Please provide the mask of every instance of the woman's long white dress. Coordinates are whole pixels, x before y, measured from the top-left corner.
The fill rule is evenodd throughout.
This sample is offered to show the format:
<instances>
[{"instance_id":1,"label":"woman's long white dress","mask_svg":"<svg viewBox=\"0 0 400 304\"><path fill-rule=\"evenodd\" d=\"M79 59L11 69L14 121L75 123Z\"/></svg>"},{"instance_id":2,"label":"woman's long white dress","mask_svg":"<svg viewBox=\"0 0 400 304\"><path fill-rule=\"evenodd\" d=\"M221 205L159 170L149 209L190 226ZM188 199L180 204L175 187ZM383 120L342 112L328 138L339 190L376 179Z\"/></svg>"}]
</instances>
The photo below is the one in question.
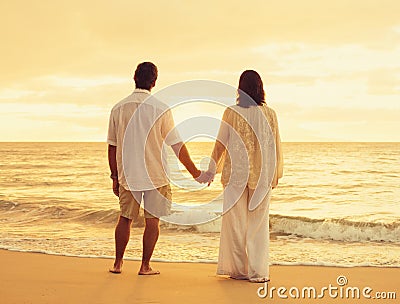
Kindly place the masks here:
<instances>
[{"instance_id":1,"label":"woman's long white dress","mask_svg":"<svg viewBox=\"0 0 400 304\"><path fill-rule=\"evenodd\" d=\"M269 279L269 205L271 193L271 188L276 186L279 178L283 175L283 159L279 132L276 114L273 110L265 105L261 106L253 106L246 108L237 105L226 108L217 139L226 146L226 151L223 163L221 181L224 187L224 202L217 274L226 275L239 279L248 279L255 281Z\"/></svg>"}]
</instances>

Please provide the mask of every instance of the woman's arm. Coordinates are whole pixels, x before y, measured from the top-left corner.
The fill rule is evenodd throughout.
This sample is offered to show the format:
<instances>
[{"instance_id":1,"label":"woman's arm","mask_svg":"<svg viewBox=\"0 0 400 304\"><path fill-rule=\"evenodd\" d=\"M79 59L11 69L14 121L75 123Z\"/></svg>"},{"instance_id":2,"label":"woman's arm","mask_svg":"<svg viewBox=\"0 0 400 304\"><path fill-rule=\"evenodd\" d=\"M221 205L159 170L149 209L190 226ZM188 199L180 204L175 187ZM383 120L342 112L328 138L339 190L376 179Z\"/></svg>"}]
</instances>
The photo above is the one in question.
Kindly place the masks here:
<instances>
[{"instance_id":1,"label":"woman's arm","mask_svg":"<svg viewBox=\"0 0 400 304\"><path fill-rule=\"evenodd\" d=\"M222 157L226 149L226 145L228 144L230 123L229 124L230 114L230 110L228 107L224 112L221 123L220 127L214 147L211 155L211 159L208 170L214 174L221 170L218 170L221 166L218 165L222 162Z\"/></svg>"},{"instance_id":2,"label":"woman's arm","mask_svg":"<svg viewBox=\"0 0 400 304\"><path fill-rule=\"evenodd\" d=\"M277 167L277 175L278 179L283 177L283 154L281 140L278 127L277 125L276 140L276 149Z\"/></svg>"},{"instance_id":3,"label":"woman's arm","mask_svg":"<svg viewBox=\"0 0 400 304\"><path fill-rule=\"evenodd\" d=\"M219 164L224 153L226 149L224 145L218 140L216 140L213 151L212 151L210 164L209 165L208 171L212 172L214 174L218 172Z\"/></svg>"},{"instance_id":4,"label":"woman's arm","mask_svg":"<svg viewBox=\"0 0 400 304\"><path fill-rule=\"evenodd\" d=\"M276 188L278 184L279 180L283 175L283 156L281 140L280 136L278 123L277 116L275 112L273 112L274 122L276 132L275 133L276 156L276 162L275 173L274 178L272 184L272 188Z\"/></svg>"}]
</instances>

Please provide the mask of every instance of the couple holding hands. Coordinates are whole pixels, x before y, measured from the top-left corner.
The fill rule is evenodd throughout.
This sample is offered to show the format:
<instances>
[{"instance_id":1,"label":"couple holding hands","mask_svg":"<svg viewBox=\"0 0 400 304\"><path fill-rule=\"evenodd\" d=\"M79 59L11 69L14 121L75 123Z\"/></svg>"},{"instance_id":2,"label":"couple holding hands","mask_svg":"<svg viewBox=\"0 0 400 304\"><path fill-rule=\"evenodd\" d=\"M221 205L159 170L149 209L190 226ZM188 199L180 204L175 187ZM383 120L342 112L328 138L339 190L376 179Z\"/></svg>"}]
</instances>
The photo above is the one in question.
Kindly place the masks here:
<instances>
[{"instance_id":1,"label":"couple holding hands","mask_svg":"<svg viewBox=\"0 0 400 304\"><path fill-rule=\"evenodd\" d=\"M175 128L172 114L165 104L148 101L153 99L150 91L155 85L158 74L157 68L152 62L143 62L137 66L134 77L136 88L133 93L115 105L110 114L108 134L108 158L113 184L113 192L119 199L121 213L115 231L115 243L116 255L114 264L110 272L121 273L124 252L129 239L131 223L138 217L140 202L144 202L145 227L143 237L143 256L138 275L156 275L161 272L150 268L150 262L159 234L159 217L170 214L171 200L171 190L168 177L164 169L166 161L163 149L164 144L171 146L177 157L197 182L210 184L214 179L215 174L221 172L221 182L224 188L224 200L217 274L255 282L265 282L269 280L269 206L272 189L278 185L278 180L283 174L283 159L276 112L266 105L262 80L258 73L252 70L244 71L240 77L236 105L225 108L208 171L199 171L192 161L186 148Z\"/></svg>"}]
</instances>

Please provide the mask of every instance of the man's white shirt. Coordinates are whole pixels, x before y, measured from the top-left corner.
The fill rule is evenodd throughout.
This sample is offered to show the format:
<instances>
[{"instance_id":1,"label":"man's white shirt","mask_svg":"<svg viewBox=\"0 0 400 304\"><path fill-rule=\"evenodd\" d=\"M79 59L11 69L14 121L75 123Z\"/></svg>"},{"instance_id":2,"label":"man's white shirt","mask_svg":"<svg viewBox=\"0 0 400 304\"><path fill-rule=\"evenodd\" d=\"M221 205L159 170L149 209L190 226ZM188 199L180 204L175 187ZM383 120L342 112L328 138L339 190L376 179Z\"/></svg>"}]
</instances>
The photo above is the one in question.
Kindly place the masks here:
<instances>
[{"instance_id":1,"label":"man's white shirt","mask_svg":"<svg viewBox=\"0 0 400 304\"><path fill-rule=\"evenodd\" d=\"M153 189L163 186L169 183L167 162L166 157L165 145L173 145L182 141L178 133L175 128L173 117L171 112L167 105L159 101L147 90L139 89L135 89L133 93L118 103L112 108L109 121L107 143L117 147L116 155L118 172L118 178L119 182L125 189L133 191L141 191Z\"/></svg>"}]
</instances>

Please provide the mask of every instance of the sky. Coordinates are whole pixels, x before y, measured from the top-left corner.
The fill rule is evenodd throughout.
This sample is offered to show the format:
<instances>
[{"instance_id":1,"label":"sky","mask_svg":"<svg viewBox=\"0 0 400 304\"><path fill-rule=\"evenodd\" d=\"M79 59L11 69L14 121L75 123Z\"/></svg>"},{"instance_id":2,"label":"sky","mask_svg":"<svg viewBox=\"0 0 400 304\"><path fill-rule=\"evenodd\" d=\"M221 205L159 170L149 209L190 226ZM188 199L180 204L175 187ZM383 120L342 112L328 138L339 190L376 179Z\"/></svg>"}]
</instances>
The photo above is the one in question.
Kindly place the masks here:
<instances>
[{"instance_id":1,"label":"sky","mask_svg":"<svg viewBox=\"0 0 400 304\"><path fill-rule=\"evenodd\" d=\"M178 82L200 79L223 82L237 88L241 71L253 69L259 72L264 82L267 103L277 112L282 140L290 142L309 141L357 141L361 142L400 141L400 2L396 0L352 0L322 1L318 0L246 1L91 1L19 1L0 2L1 67L0 80L0 141L106 141L109 112L113 105L131 93L134 88L132 77L137 64L143 61L152 61L158 66L159 76L154 93ZM197 114L219 117L224 109L204 104L200 106L176 108L174 112L176 124Z\"/></svg>"}]
</instances>

